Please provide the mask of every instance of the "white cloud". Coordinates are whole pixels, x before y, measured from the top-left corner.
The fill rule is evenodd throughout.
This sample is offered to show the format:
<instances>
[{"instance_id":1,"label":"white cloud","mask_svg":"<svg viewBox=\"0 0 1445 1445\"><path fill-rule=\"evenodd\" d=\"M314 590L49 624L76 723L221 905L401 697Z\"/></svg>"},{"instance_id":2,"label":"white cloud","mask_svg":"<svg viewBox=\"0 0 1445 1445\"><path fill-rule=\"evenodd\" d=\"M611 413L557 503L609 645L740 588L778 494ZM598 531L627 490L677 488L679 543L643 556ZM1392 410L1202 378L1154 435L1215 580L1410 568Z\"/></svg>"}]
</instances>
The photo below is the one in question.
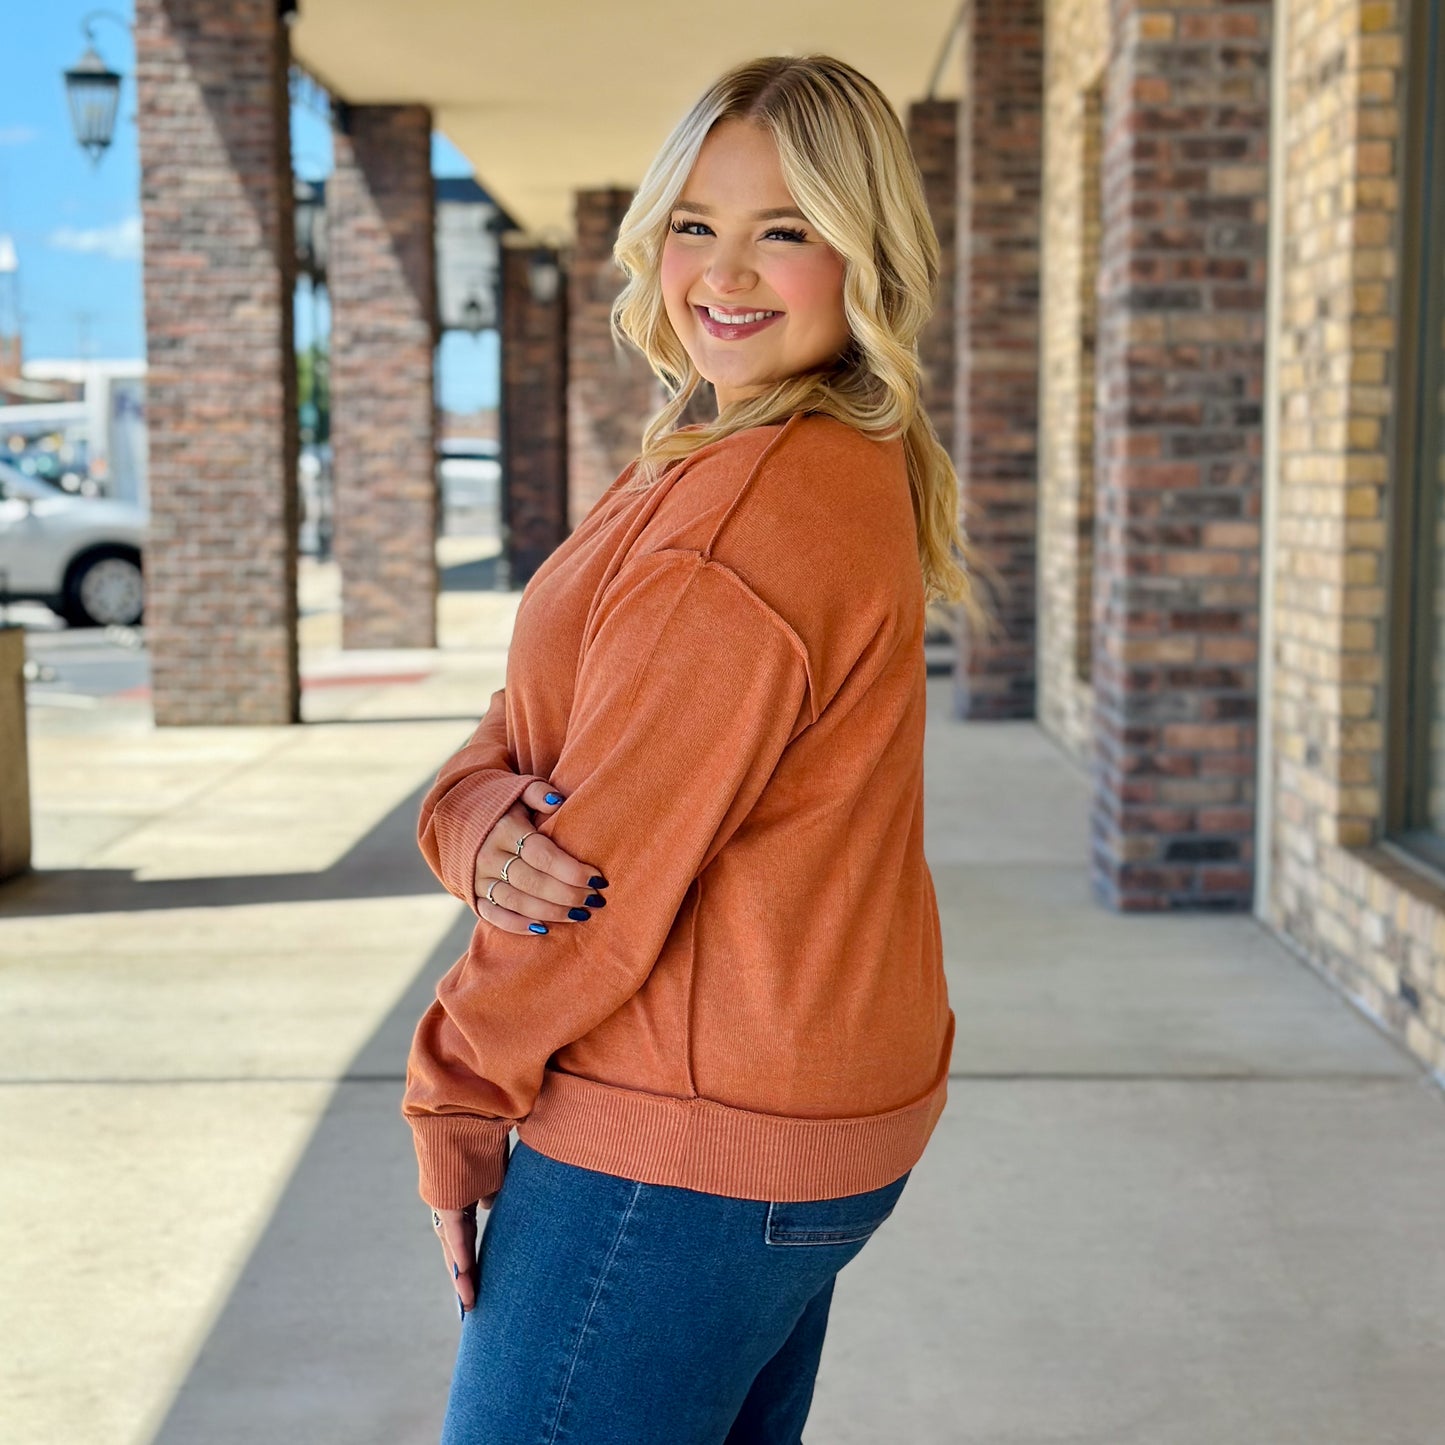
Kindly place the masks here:
<instances>
[{"instance_id":1,"label":"white cloud","mask_svg":"<svg viewBox=\"0 0 1445 1445\"><path fill-rule=\"evenodd\" d=\"M38 139L40 135L40 131L34 127L22 124L5 127L0 127L0 147L14 147L26 145Z\"/></svg>"},{"instance_id":2,"label":"white cloud","mask_svg":"<svg viewBox=\"0 0 1445 1445\"><path fill-rule=\"evenodd\" d=\"M86 229L63 227L52 232L47 243L57 249L102 255L108 258L126 261L140 259L142 243L142 224L139 215L132 215L111 226Z\"/></svg>"}]
</instances>

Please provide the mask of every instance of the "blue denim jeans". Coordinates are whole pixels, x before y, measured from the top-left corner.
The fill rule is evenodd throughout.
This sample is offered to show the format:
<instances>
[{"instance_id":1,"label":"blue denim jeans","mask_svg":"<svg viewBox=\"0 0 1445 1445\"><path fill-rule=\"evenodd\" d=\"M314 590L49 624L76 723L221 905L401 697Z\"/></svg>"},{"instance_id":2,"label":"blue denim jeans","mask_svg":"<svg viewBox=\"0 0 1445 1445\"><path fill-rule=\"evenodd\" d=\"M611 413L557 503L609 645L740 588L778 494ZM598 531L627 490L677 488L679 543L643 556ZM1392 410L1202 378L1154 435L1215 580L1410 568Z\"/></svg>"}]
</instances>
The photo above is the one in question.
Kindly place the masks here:
<instances>
[{"instance_id":1,"label":"blue denim jeans","mask_svg":"<svg viewBox=\"0 0 1445 1445\"><path fill-rule=\"evenodd\" d=\"M479 1302L463 1321L441 1445L798 1445L812 1399L836 1275L860 1250L896 1205L909 1174L877 1190L805 1204L755 1201L639 1182L558 1162L519 1142L481 1237Z\"/></svg>"}]
</instances>

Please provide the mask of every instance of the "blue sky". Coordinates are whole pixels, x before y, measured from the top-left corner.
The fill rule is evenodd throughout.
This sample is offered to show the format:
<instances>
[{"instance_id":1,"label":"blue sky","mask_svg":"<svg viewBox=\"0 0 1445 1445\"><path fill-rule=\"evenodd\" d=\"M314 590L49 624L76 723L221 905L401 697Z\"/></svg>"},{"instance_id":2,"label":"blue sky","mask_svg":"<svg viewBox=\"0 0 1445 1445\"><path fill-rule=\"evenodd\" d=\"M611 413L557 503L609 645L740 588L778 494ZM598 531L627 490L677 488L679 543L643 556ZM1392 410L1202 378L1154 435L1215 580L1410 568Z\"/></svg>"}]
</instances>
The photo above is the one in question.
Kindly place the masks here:
<instances>
[{"instance_id":1,"label":"blue sky","mask_svg":"<svg viewBox=\"0 0 1445 1445\"><path fill-rule=\"evenodd\" d=\"M79 59L86 45L80 20L97 8L86 0L0 0L0 25L6 60L0 94L0 232L11 236L20 263L16 286L26 358L127 358L144 356L134 54L129 30L103 17L94 24L95 46L108 65L124 75L113 143L95 166L74 141L61 73ZM447 332L438 355L442 405L458 410L496 403L496 333L477 338ZM316 178L330 170L331 146L326 122L300 106L291 119L297 172ZM433 145L433 172L444 175L471 174L465 159L439 134ZM297 306L298 344L307 343L311 309L303 291ZM0 324L11 322L9 278L0 278ZM128 20L133 10L128 0L106 7Z\"/></svg>"}]
</instances>

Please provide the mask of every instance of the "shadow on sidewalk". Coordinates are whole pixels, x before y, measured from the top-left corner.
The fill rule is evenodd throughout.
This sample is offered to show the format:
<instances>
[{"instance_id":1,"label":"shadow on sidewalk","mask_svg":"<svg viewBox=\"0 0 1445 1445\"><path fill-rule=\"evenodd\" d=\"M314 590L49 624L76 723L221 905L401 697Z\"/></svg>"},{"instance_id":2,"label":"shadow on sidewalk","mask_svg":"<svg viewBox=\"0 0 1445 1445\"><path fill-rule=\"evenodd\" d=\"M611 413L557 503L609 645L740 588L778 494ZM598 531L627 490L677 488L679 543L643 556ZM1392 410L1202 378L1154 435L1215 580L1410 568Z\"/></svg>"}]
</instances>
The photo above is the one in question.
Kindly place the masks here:
<instances>
[{"instance_id":1,"label":"shadow on sidewalk","mask_svg":"<svg viewBox=\"0 0 1445 1445\"><path fill-rule=\"evenodd\" d=\"M501 557L494 555L448 566L441 569L439 581L440 591L447 592L498 591L498 564Z\"/></svg>"},{"instance_id":2,"label":"shadow on sidewalk","mask_svg":"<svg viewBox=\"0 0 1445 1445\"><path fill-rule=\"evenodd\" d=\"M422 797L430 784L430 778L401 801L327 869L313 872L150 880L138 880L130 870L80 869L32 872L0 884L0 909L7 917L33 917L108 912L128 912L349 899L434 893L439 886L416 847L416 822Z\"/></svg>"},{"instance_id":3,"label":"shadow on sidewalk","mask_svg":"<svg viewBox=\"0 0 1445 1445\"><path fill-rule=\"evenodd\" d=\"M454 1295L424 1206L416 1191L416 1165L410 1132L400 1114L405 1062L415 1024L433 997L436 980L467 948L474 920L464 909L342 1078L213 1325L185 1375L151 1445L253 1445L260 1440L318 1445L433 1445L439 1435L459 1326Z\"/></svg>"}]
</instances>

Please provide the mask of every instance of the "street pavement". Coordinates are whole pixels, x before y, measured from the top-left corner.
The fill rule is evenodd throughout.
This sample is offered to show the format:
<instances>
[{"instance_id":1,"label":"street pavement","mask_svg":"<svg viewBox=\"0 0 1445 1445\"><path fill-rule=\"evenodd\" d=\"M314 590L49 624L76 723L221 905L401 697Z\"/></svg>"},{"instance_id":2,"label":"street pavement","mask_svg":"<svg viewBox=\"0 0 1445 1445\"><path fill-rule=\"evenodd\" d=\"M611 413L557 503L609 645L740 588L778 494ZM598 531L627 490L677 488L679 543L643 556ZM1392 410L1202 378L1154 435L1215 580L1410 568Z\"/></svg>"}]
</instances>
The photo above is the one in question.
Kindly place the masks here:
<instances>
[{"instance_id":1,"label":"street pavement","mask_svg":"<svg viewBox=\"0 0 1445 1445\"><path fill-rule=\"evenodd\" d=\"M312 566L303 578L303 727L155 729L150 721L142 639L59 633L37 618L31 654L55 674L33 685L29 712L37 872L0 887L0 1340L0 1441L14 1445L422 1445L436 1441L458 1324L398 1108L409 1034L439 976L465 948L470 915L436 885L415 851L419 796L501 684L517 593L492 590L486 547L452 543L436 651L341 653L334 569ZM949 1105L892 1218L840 1278L807 1441L819 1445L1433 1445L1445 1440L1445 1103L1438 1085L1322 978L1244 916L1116 917L1092 902L1087 881L1087 778L1031 724L961 724L949 717L949 678L930 679L926 850L940 902L957 1034Z\"/></svg>"}]
</instances>

